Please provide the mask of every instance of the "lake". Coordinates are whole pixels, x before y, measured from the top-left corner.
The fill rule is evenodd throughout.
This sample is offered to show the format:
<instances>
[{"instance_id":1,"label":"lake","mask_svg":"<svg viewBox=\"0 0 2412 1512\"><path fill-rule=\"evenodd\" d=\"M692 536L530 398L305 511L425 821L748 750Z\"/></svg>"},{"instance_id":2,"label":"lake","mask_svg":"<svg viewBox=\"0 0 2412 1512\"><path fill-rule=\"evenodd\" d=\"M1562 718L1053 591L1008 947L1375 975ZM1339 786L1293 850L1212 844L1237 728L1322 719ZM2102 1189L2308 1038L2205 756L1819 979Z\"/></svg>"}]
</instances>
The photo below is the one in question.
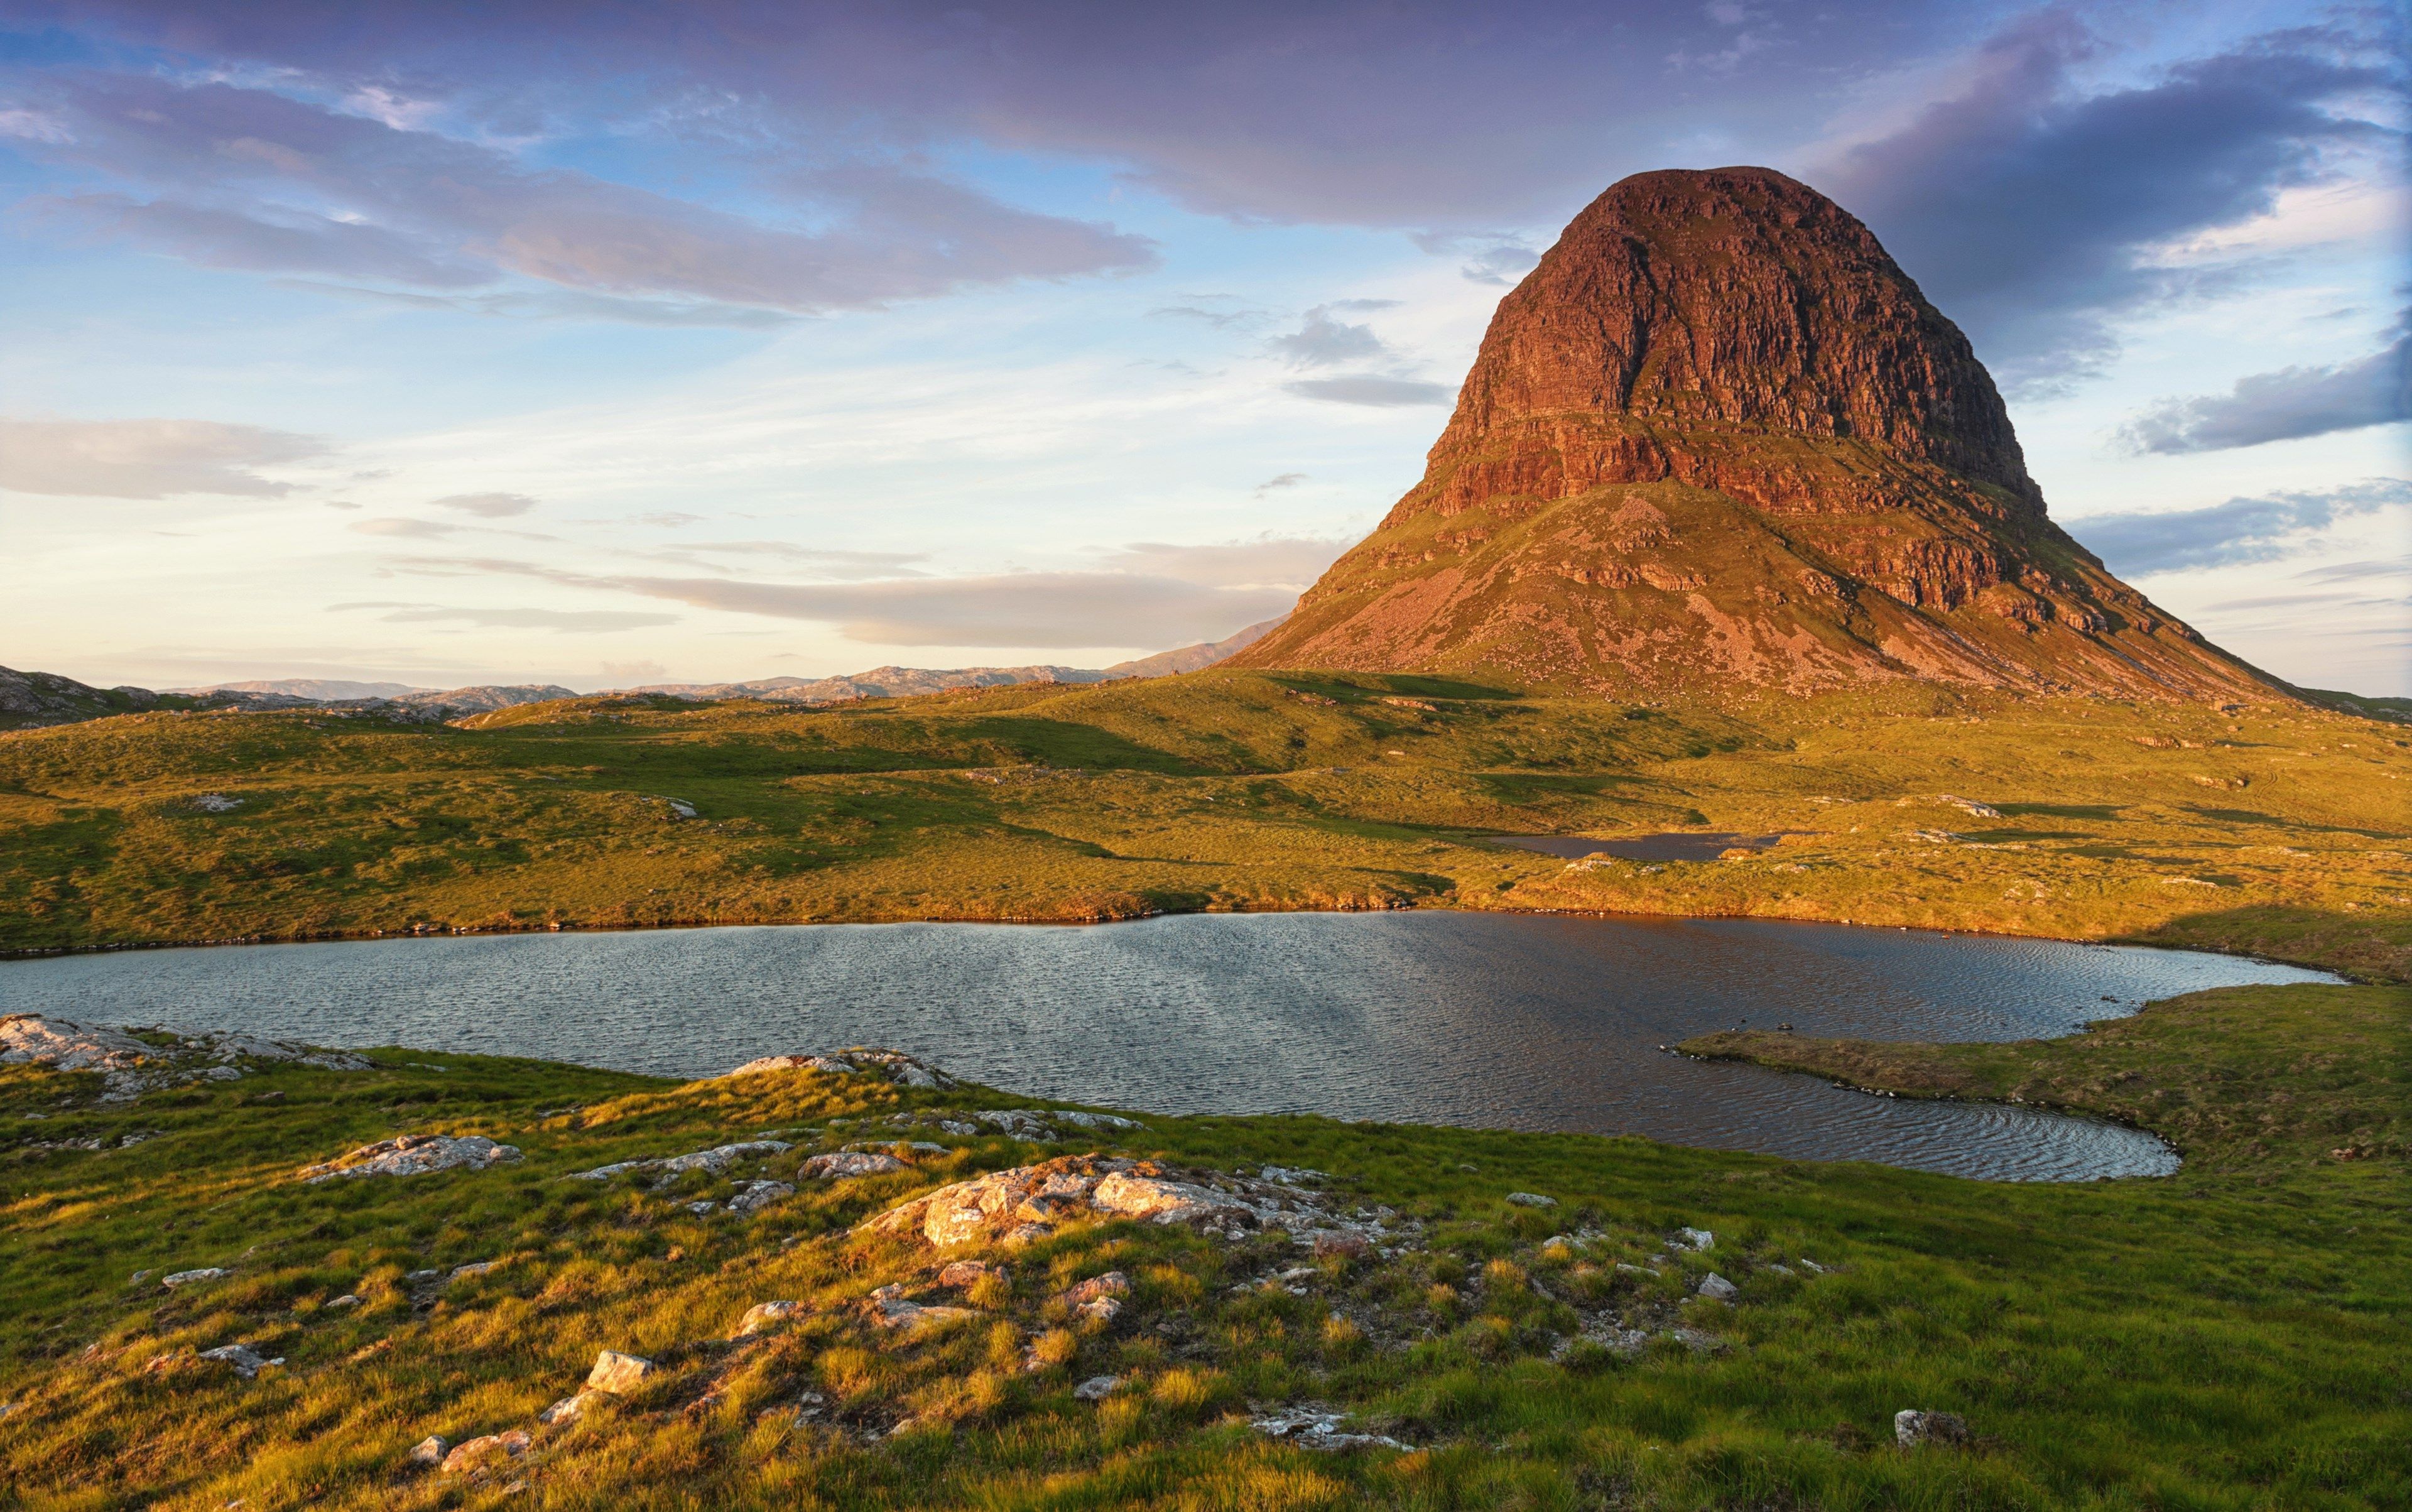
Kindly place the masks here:
<instances>
[{"instance_id":1,"label":"lake","mask_svg":"<svg viewBox=\"0 0 2412 1512\"><path fill-rule=\"evenodd\" d=\"M1188 915L1092 927L912 923L467 936L118 952L0 963L0 1007L107 1023L247 1031L335 1047L389 1046L546 1058L690 1079L761 1055L868 1044L896 1047L985 1084L1052 1098L1163 1113L1316 1112L1343 1119L1642 1135L1669 1142L1819 1160L1854 1159L1988 1179L2049 1181L2168 1173L2178 1162L2166 1144L2134 1130L2024 1108L1874 1097L1804 1077L1675 1057L1660 1048L1706 1030L1788 1023L1802 1035L1992 1041L2055 1035L2179 992L2223 985L2337 980L2316 972L2193 952L1781 921L1612 918L1419 911L1368 914Z\"/></svg>"}]
</instances>

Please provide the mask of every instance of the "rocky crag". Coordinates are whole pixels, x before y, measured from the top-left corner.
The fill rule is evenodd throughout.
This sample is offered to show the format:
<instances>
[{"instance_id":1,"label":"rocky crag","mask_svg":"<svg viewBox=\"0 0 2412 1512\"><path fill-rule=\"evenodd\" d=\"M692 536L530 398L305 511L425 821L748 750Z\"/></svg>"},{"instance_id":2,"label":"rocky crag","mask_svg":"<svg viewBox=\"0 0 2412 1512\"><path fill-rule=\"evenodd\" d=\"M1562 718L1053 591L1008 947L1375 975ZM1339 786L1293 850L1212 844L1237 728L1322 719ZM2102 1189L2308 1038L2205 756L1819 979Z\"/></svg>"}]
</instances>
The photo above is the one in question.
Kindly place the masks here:
<instances>
[{"instance_id":1,"label":"rocky crag","mask_svg":"<svg viewBox=\"0 0 2412 1512\"><path fill-rule=\"evenodd\" d=\"M1501 302L1422 481L1305 595L1289 622L1232 659L1233 665L1501 675L1533 684L1633 697L1713 689L1818 690L1908 679L2145 696L2270 697L2273 683L2148 602L2049 520L1996 389L1962 332L1930 304L1860 222L1814 190L1766 169L1643 173L1615 184L1578 216L1529 276Z\"/></svg>"}]
</instances>

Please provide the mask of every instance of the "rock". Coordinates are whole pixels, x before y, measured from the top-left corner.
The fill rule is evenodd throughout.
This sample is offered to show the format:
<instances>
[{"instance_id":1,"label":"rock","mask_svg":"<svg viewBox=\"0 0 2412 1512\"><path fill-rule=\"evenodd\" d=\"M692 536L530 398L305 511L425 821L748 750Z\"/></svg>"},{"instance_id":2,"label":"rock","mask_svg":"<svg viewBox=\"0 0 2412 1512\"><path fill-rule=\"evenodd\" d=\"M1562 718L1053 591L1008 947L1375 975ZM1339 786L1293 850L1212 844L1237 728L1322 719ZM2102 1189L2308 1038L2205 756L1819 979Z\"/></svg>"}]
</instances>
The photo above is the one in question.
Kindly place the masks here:
<instances>
[{"instance_id":1,"label":"rock","mask_svg":"<svg viewBox=\"0 0 2412 1512\"><path fill-rule=\"evenodd\" d=\"M201 1268L167 1274L160 1284L167 1288L174 1288L188 1284L223 1279L229 1275L230 1271L222 1268Z\"/></svg>"},{"instance_id":2,"label":"rock","mask_svg":"<svg viewBox=\"0 0 2412 1512\"><path fill-rule=\"evenodd\" d=\"M1556 1199L1543 1195L1525 1192L1514 1192L1507 1195L1505 1200L1509 1203L1537 1209L1553 1207L1557 1205Z\"/></svg>"},{"instance_id":3,"label":"rock","mask_svg":"<svg viewBox=\"0 0 2412 1512\"><path fill-rule=\"evenodd\" d=\"M1315 1406L1303 1406L1251 1419L1250 1425L1255 1431L1300 1446L1330 1452L1369 1447L1406 1450L1412 1446L1385 1435L1342 1432L1339 1426L1346 1419L1346 1414Z\"/></svg>"},{"instance_id":4,"label":"rock","mask_svg":"<svg viewBox=\"0 0 2412 1512\"><path fill-rule=\"evenodd\" d=\"M1895 1414L1894 1424L1897 1443L1904 1447L1917 1447L1930 1445L1957 1446L1968 1443L1972 1435L1964 1419L1955 1414L1906 1409Z\"/></svg>"},{"instance_id":5,"label":"rock","mask_svg":"<svg viewBox=\"0 0 2412 1512\"><path fill-rule=\"evenodd\" d=\"M905 1170L909 1168L904 1162L891 1155L877 1152L836 1152L811 1156L802 1164L802 1174L810 1178L829 1180L846 1180Z\"/></svg>"},{"instance_id":6,"label":"rock","mask_svg":"<svg viewBox=\"0 0 2412 1512\"><path fill-rule=\"evenodd\" d=\"M1259 1175L1262 1180L1286 1185L1302 1185L1311 1182L1330 1180L1329 1174L1304 1167L1288 1167L1268 1165L1261 1168Z\"/></svg>"},{"instance_id":7,"label":"rock","mask_svg":"<svg viewBox=\"0 0 2412 1512\"><path fill-rule=\"evenodd\" d=\"M1102 1401L1113 1392L1120 1383L1120 1377L1112 1375L1098 1375L1084 1380L1075 1387L1073 1394L1079 1400L1095 1402Z\"/></svg>"},{"instance_id":8,"label":"rock","mask_svg":"<svg viewBox=\"0 0 2412 1512\"><path fill-rule=\"evenodd\" d=\"M1080 1283L1061 1294L1062 1299L1081 1316L1102 1323L1110 1323L1123 1308L1122 1299L1129 1294L1131 1287L1127 1276L1117 1270Z\"/></svg>"},{"instance_id":9,"label":"rock","mask_svg":"<svg viewBox=\"0 0 2412 1512\"><path fill-rule=\"evenodd\" d=\"M802 1069L843 1075L869 1074L900 1085L930 1089L949 1089L959 1084L955 1079L904 1052L881 1048L857 1047L823 1055L783 1054L757 1058L725 1075L734 1076Z\"/></svg>"},{"instance_id":10,"label":"rock","mask_svg":"<svg viewBox=\"0 0 2412 1512\"><path fill-rule=\"evenodd\" d=\"M328 1311L340 1311L363 1305L362 1300L358 1295L346 1293L339 1296L330 1300L325 1306Z\"/></svg>"},{"instance_id":11,"label":"rock","mask_svg":"<svg viewBox=\"0 0 2412 1512\"><path fill-rule=\"evenodd\" d=\"M1137 1121L1115 1115L1064 1109L1052 1109L1046 1115L1052 1121L1092 1130L1124 1130L1143 1129L1144 1125Z\"/></svg>"},{"instance_id":12,"label":"rock","mask_svg":"<svg viewBox=\"0 0 2412 1512\"><path fill-rule=\"evenodd\" d=\"M467 1440L450 1450L442 1462L441 1469L445 1474L461 1475L476 1473L495 1462L518 1458L527 1451L532 1439L524 1431L511 1430L499 1434L492 1434Z\"/></svg>"},{"instance_id":13,"label":"rock","mask_svg":"<svg viewBox=\"0 0 2412 1512\"><path fill-rule=\"evenodd\" d=\"M980 1260L957 1260L947 1265L938 1272L937 1284L953 1289L967 1289L987 1277L993 1276L1009 1279L1009 1270L1003 1266Z\"/></svg>"},{"instance_id":14,"label":"rock","mask_svg":"<svg viewBox=\"0 0 2412 1512\"><path fill-rule=\"evenodd\" d=\"M588 1410L608 1398L611 1394L589 1387L552 1403L538 1413L537 1419L540 1424L551 1426L575 1421Z\"/></svg>"},{"instance_id":15,"label":"rock","mask_svg":"<svg viewBox=\"0 0 2412 1512\"><path fill-rule=\"evenodd\" d=\"M1044 1142L1057 1138L1057 1133L1041 1112L1026 1109L998 1109L975 1112L972 1116L981 1123L1015 1138L1034 1142Z\"/></svg>"},{"instance_id":16,"label":"rock","mask_svg":"<svg viewBox=\"0 0 2412 1512\"><path fill-rule=\"evenodd\" d=\"M871 1320L877 1327L912 1335L954 1322L978 1316L974 1310L949 1306L927 1306L905 1299L902 1284L892 1284L877 1288L869 1295Z\"/></svg>"},{"instance_id":17,"label":"rock","mask_svg":"<svg viewBox=\"0 0 2412 1512\"><path fill-rule=\"evenodd\" d=\"M794 1147L787 1141L767 1138L734 1143L673 1156L646 1158L618 1162L572 1174L573 1179L602 1181L629 1171L659 1171L665 1179L699 1169L715 1175L724 1174L740 1161L783 1152Z\"/></svg>"},{"instance_id":18,"label":"rock","mask_svg":"<svg viewBox=\"0 0 2412 1512\"><path fill-rule=\"evenodd\" d=\"M789 1183L774 1181L762 1180L750 1182L727 1203L730 1211L745 1214L757 1213L772 1204L794 1195L796 1188Z\"/></svg>"},{"instance_id":19,"label":"rock","mask_svg":"<svg viewBox=\"0 0 2412 1512\"><path fill-rule=\"evenodd\" d=\"M1711 1231L1684 1226L1680 1231L1680 1244L1696 1252L1705 1252L1714 1245L1714 1235Z\"/></svg>"},{"instance_id":20,"label":"rock","mask_svg":"<svg viewBox=\"0 0 2412 1512\"><path fill-rule=\"evenodd\" d=\"M331 1161L302 1168L297 1175L307 1185L334 1180L376 1176L406 1177L456 1168L482 1171L497 1164L520 1160L520 1150L486 1138L420 1134L402 1136L358 1148Z\"/></svg>"},{"instance_id":21,"label":"rock","mask_svg":"<svg viewBox=\"0 0 2412 1512\"><path fill-rule=\"evenodd\" d=\"M771 1329L800 1314L805 1310L800 1301L781 1299L754 1304L742 1317L733 1338L745 1338Z\"/></svg>"},{"instance_id":22,"label":"rock","mask_svg":"<svg viewBox=\"0 0 2412 1512\"><path fill-rule=\"evenodd\" d=\"M228 1364L243 1378L251 1379L271 1361L241 1343L233 1343L199 1352L199 1358Z\"/></svg>"},{"instance_id":23,"label":"rock","mask_svg":"<svg viewBox=\"0 0 2412 1512\"><path fill-rule=\"evenodd\" d=\"M856 1226L858 1231L913 1234L942 1249L982 1242L1024 1243L1044 1238L1066 1221L1121 1218L1161 1224L1185 1224L1226 1238L1275 1227L1296 1236L1329 1230L1353 1230L1375 1245L1390 1232L1381 1215L1360 1221L1330 1213L1320 1195L1210 1173L1178 1175L1152 1162L1082 1154L983 1174L907 1201Z\"/></svg>"},{"instance_id":24,"label":"rock","mask_svg":"<svg viewBox=\"0 0 2412 1512\"><path fill-rule=\"evenodd\" d=\"M243 799L214 792L209 792L194 796L190 800L192 807L201 812L211 814L222 814L233 811L243 803Z\"/></svg>"},{"instance_id":25,"label":"rock","mask_svg":"<svg viewBox=\"0 0 2412 1512\"><path fill-rule=\"evenodd\" d=\"M406 1462L414 1465L434 1468L443 1463L450 1447L449 1442L438 1435L430 1435L414 1446L407 1454Z\"/></svg>"},{"instance_id":26,"label":"rock","mask_svg":"<svg viewBox=\"0 0 2412 1512\"><path fill-rule=\"evenodd\" d=\"M1352 1231L1331 1230L1316 1232L1310 1240L1311 1251L1317 1258L1343 1258L1353 1260L1363 1258L1372 1253L1373 1247L1363 1235Z\"/></svg>"},{"instance_id":27,"label":"rock","mask_svg":"<svg viewBox=\"0 0 2412 1512\"><path fill-rule=\"evenodd\" d=\"M618 1395L627 1395L641 1389L643 1383L658 1373L658 1368L649 1359L611 1350L604 1350L599 1353L585 1383L585 1388Z\"/></svg>"},{"instance_id":28,"label":"rock","mask_svg":"<svg viewBox=\"0 0 2412 1512\"><path fill-rule=\"evenodd\" d=\"M485 1261L466 1263L456 1267L450 1271L449 1279L455 1281L485 1274L496 1270L503 1262L497 1261Z\"/></svg>"},{"instance_id":29,"label":"rock","mask_svg":"<svg viewBox=\"0 0 2412 1512\"><path fill-rule=\"evenodd\" d=\"M1699 1284L1697 1290L1699 1296L1713 1300L1731 1303L1740 1296L1739 1288L1731 1282L1713 1270Z\"/></svg>"},{"instance_id":30,"label":"rock","mask_svg":"<svg viewBox=\"0 0 2412 1512\"><path fill-rule=\"evenodd\" d=\"M14 1013L0 1017L0 1064L40 1064L59 1071L125 1070L164 1057L151 1047L118 1030L85 1025L32 1013Z\"/></svg>"},{"instance_id":31,"label":"rock","mask_svg":"<svg viewBox=\"0 0 2412 1512\"><path fill-rule=\"evenodd\" d=\"M1928 301L1862 224L1820 194L1775 171L1748 167L1641 173L1617 183L1580 213L1496 311L1424 474L1371 536L1337 561L1284 622L1224 666L1465 673L1478 667L1619 698L1749 687L1807 692L1912 680L2140 697L2277 695L2268 683L2152 606L2051 522L1997 389L1961 331Z\"/></svg>"}]
</instances>

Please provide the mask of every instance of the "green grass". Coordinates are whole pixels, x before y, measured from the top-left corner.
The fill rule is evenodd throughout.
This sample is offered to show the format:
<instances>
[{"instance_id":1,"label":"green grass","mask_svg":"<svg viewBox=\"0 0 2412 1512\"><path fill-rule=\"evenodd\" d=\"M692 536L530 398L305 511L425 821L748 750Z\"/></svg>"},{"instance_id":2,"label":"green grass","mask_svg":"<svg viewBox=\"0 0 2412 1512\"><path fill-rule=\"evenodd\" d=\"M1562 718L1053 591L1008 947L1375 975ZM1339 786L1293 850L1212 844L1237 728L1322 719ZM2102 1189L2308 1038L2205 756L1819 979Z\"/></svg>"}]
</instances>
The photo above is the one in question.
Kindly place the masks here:
<instances>
[{"instance_id":1,"label":"green grass","mask_svg":"<svg viewBox=\"0 0 2412 1512\"><path fill-rule=\"evenodd\" d=\"M2412 992L2399 988L2249 988L2198 994L2051 1045L1911 1048L1901 1058L1958 1068L1959 1082L1795 1056L1826 1074L2095 1108L2163 1132L2189 1157L2175 1178L2072 1185L1993 1185L1863 1165L1815 1165L1604 1138L1262 1118L1152 1118L1124 1147L1182 1165L1232 1170L1270 1161L1327 1170L1347 1203L1387 1204L1422 1224L1420 1242L1390 1259L1319 1262L1305 1296L1232 1286L1302 1257L1139 1225L1074 1226L1011 1259L1015 1280L975 1324L915 1345L875 1334L851 1308L875 1284L929 1275L927 1252L847 1236L851 1223L937 1182L1050 1152L999 1138L956 1138L915 1171L805 1192L757 1219L692 1216L679 1203L728 1189L699 1174L668 1190L563 1181L566 1172L783 1129L819 1129L769 1169L866 1134L831 1120L1018 1102L990 1092L907 1093L806 1072L683 1084L538 1063L387 1050L369 1073L261 1066L243 1079L102 1106L93 1077L0 1071L0 1506L574 1506L980 1507L2350 1507L2401 1505L2412 1493L2412 1229L2403 1203ZM412 1442L529 1427L606 1346L644 1354L669 1368L661 1386L566 1429L540 1429L533 1455L484 1484L405 1472ZM297 1167L404 1129L493 1134L525 1149L518 1167L300 1186ZM1328 1457L1267 1442L1244 1426L1249 1403L1330 1402L1418 1448ZM1633 1359L1581 1345L1552 1358L1583 1310L1604 1306L1715 1337L1705 1354L1662 1337ZM1070 1331L1047 1299L1063 1284L1116 1267L1139 1284L1110 1332ZM1960 1412L1978 1435L1966 1450L1899 1450L1890 1417L1907 1406ZM747 1305L775 1297L811 1304L800 1327L747 1351L722 1343ZM238 1340L288 1362L247 1383L180 1353ZM1716 1246L1650 1277L1622 1272L1684 1225L1714 1230ZM414 1309L405 1272L493 1258L505 1264ZM132 1274L207 1265L234 1275L169 1294ZM1685 1284L1712 1267L1743 1286L1734 1307L1688 1298ZM1071 1384L1108 1372L1127 1387L1102 1407L1073 1400ZM1021 1354L1053 1329L1067 1359L1025 1375ZM802 1392L819 1392L837 1429L793 1420ZM1580 1255L1543 1243L1577 1228L1601 1236ZM1558 1197L1554 1211L1505 1205L1519 1189Z\"/></svg>"},{"instance_id":2,"label":"green grass","mask_svg":"<svg viewBox=\"0 0 2412 1512\"><path fill-rule=\"evenodd\" d=\"M1169 910L1439 906L1823 918L2087 938L2146 938L2318 961L2382 979L2412 968L2412 745L2396 726L2295 703L2230 710L1916 689L1710 706L1623 706L1435 678L1221 671L1077 689L1043 684L830 708L587 699L504 710L453 728L312 714L140 714L0 736L0 951L386 932L911 918L1100 920ZM1484 844L1494 833L1626 833L1684 829L1797 832L1782 848L1718 862L1576 865ZM1974 816L1938 794L1992 805L2004 818ZM195 806L210 792L243 800L224 814Z\"/></svg>"}]
</instances>

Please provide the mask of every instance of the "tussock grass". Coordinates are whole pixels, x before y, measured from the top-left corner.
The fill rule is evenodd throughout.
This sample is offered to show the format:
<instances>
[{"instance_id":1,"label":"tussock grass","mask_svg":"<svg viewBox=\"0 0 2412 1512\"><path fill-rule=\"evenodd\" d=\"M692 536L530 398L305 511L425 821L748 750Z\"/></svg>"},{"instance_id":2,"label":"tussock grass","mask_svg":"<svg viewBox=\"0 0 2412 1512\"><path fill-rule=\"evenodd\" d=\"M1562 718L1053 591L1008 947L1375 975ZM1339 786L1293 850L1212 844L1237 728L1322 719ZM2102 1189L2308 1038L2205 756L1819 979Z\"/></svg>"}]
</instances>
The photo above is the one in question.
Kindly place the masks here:
<instances>
[{"instance_id":1,"label":"tussock grass","mask_svg":"<svg viewBox=\"0 0 2412 1512\"><path fill-rule=\"evenodd\" d=\"M243 1079L101 1106L90 1077L0 1072L0 1489L4 1505L984 1507L2379 1507L2412 1497L2412 1242L2402 1198L2412 991L2296 986L2203 992L2049 1045L1831 1050L1796 1044L1785 1064L1963 1094L2016 1095L2128 1119L2176 1140L2189 1158L2177 1177L2067 1186L1989 1184L1861 1165L1816 1165L1605 1138L1262 1118L1152 1118L1123 1148L1191 1167L1313 1167L1343 1206L1384 1204L1421 1226L1411 1248L1358 1261L1126 1223L1074 1226L1007 1260L1011 1274L970 1299L985 1316L907 1342L869 1326L857 1301L890 1279L938 1301L926 1249L848 1234L856 1220L939 1182L1049 1152L1000 1138L946 1138L909 1172L802 1190L754 1220L684 1209L758 1174L787 1175L811 1150L890 1139L890 1117L1019 1101L978 1089L916 1093L808 1072L681 1084L542 1063L381 1051L368 1073L264 1066ZM609 1346L654 1358L665 1372L645 1392L537 1435L534 1452L478 1482L407 1471L412 1442L524 1428ZM299 1166L404 1128L487 1133L522 1147L523 1160L482 1172L296 1185ZM601 1163L720 1144L773 1130L798 1148L722 1179L566 1181ZM1325 1402L1415 1448L1319 1456L1246 1428L1251 1406ZM1978 1435L1968 1449L1904 1451L1890 1444L1890 1415L1909 1405L1962 1413ZM1066 1284L1114 1269L1134 1287L1113 1327L1073 1326L1052 1299ZM741 1345L727 1340L746 1307L777 1297L808 1304L801 1322ZM246 1383L197 1353L238 1339L287 1362ZM1632 1356L1576 1337L1600 1314L1644 1320L1652 1337ZM156 1271L223 1265L230 1278L165 1293ZM407 1275L479 1259L500 1266L431 1289ZM1070 1387L1094 1373L1123 1378L1101 1405L1074 1401ZM1711 1269L1743 1287L1732 1307L1693 1295ZM1668 1250L1680 1226L1713 1229L1711 1251ZM1556 1196L1555 1210L1507 1205L1511 1190Z\"/></svg>"}]
</instances>

